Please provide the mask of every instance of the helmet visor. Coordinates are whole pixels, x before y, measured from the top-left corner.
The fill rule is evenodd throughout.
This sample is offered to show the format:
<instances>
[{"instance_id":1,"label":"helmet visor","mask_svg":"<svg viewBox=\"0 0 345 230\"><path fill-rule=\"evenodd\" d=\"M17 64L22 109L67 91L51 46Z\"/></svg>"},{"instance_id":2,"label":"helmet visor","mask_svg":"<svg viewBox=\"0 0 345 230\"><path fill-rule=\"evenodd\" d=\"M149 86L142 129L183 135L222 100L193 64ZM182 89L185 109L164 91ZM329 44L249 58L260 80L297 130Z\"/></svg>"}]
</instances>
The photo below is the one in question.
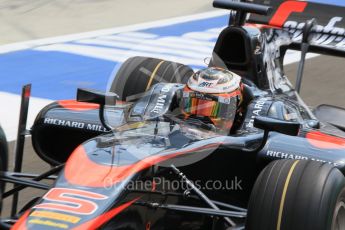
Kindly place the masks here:
<instances>
[{"instance_id":1,"label":"helmet visor","mask_svg":"<svg viewBox=\"0 0 345 230\"><path fill-rule=\"evenodd\" d=\"M235 92L228 94L206 94L189 90L188 89L183 91L182 107L183 111L187 114L208 117L212 119L222 119L229 120L233 121L235 117L237 109L238 99L240 92L235 91Z\"/></svg>"}]
</instances>

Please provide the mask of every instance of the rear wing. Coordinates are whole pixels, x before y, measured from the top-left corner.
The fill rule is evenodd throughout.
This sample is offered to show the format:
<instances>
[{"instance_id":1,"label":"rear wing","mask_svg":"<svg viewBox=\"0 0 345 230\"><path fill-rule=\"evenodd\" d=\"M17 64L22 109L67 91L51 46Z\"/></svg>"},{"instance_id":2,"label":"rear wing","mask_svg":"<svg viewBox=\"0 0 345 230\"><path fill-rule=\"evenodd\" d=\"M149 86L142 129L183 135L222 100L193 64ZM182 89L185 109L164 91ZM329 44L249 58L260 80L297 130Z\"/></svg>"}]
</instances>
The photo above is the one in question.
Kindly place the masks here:
<instances>
[{"instance_id":1,"label":"rear wing","mask_svg":"<svg viewBox=\"0 0 345 230\"><path fill-rule=\"evenodd\" d=\"M339 33L339 29L342 28L342 33L344 36L345 28L345 21L343 18L345 15L345 1L341 0L315 0L307 1L285 0L254 0L253 2L257 4L271 6L273 10L270 15L265 16L254 14L250 15L249 21L254 23L263 24L280 27L293 28L297 28L299 24L304 22L310 19L315 18L320 26L319 29L324 31L327 33L331 32L335 33ZM336 2L340 3L338 5L334 4Z\"/></svg>"},{"instance_id":2,"label":"rear wing","mask_svg":"<svg viewBox=\"0 0 345 230\"><path fill-rule=\"evenodd\" d=\"M272 7L272 12L266 16L265 15L251 14L246 22L266 25L270 27L277 27L285 29L292 33L293 33L293 43L291 48L296 49L300 49L300 45L302 41L304 24L309 20L316 19L317 25L312 29L309 41L310 47L309 51L319 53L345 57L345 0L313 0L307 1L285 0L253 0L247 2L252 2L258 4Z\"/></svg>"}]
</instances>

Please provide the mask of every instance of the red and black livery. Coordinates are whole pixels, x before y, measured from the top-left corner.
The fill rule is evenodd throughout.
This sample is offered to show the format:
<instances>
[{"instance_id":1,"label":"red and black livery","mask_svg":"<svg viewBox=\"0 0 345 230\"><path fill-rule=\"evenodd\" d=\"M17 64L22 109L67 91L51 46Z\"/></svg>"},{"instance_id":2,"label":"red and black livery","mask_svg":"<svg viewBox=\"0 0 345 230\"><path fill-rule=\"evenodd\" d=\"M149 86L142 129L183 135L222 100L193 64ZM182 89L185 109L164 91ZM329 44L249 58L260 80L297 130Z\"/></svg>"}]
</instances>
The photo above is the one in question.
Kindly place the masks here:
<instances>
[{"instance_id":1,"label":"red and black livery","mask_svg":"<svg viewBox=\"0 0 345 230\"><path fill-rule=\"evenodd\" d=\"M117 72L109 92L78 89L77 100L56 101L41 110L30 132L34 148L41 159L52 165L52 169L40 175L21 173L22 149L24 138L26 134L25 125L29 88L24 89L16 158L16 172L8 172L3 164L0 181L14 183L15 187L5 192L1 184L2 197L17 196L18 192L27 187L46 189L47 193L41 198L30 201L21 211L17 212L17 197L13 201L11 218L0 221L2 228L23 229L237 229L343 229L345 225L345 134L344 109L327 105L320 106L312 110L306 106L298 94L303 75L305 53L312 52L345 57L345 27L342 17L345 11L343 7L300 1L263 1L247 2L224 0L216 0L213 6L237 11L230 15L229 25L220 34L215 46L210 65L229 69L242 77L243 97L241 116L237 117L236 129L229 130L228 135L220 135L203 122L185 119L177 114L180 94L187 79L195 73L190 67L177 63L153 58L135 57L128 59ZM301 59L295 90L284 74L283 61L285 54L288 49L301 50ZM1 160L7 162L7 149L1 148ZM42 178L55 180L53 186L41 183ZM315 13L315 9L323 8L323 14ZM177 181L178 187L170 186Z\"/></svg>"}]
</instances>

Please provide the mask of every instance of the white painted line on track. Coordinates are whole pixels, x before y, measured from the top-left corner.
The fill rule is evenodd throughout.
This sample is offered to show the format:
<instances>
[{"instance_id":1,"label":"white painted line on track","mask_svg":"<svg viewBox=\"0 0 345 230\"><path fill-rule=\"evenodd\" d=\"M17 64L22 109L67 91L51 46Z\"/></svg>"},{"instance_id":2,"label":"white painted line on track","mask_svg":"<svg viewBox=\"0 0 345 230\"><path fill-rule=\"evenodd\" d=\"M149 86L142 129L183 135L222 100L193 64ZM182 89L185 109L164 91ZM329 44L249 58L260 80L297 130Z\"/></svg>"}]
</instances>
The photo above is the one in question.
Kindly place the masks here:
<instances>
[{"instance_id":1,"label":"white painted line on track","mask_svg":"<svg viewBox=\"0 0 345 230\"><path fill-rule=\"evenodd\" d=\"M204 66L204 58L210 57L214 46L214 41L223 28L212 28L204 31L194 32L188 32L180 36L161 36L154 34L136 31L167 26L202 19L211 18L228 14L228 11L218 10L210 12L187 16L150 22L116 28L62 36L30 41L0 46L0 54L26 49L30 49L38 51L54 51L73 54L116 62L122 62L132 56L149 56L179 62L187 65ZM8 140L11 141L16 139L17 125L19 116L20 96L15 94L0 92L0 105L6 105L6 112L0 112L0 122L6 133ZM31 98L28 122L28 128L32 125L36 115L43 107L52 102L52 100L37 98ZM288 51L284 61L285 65L294 63L300 61L300 52ZM318 56L317 54L308 54L307 59Z\"/></svg>"},{"instance_id":2,"label":"white painted line on track","mask_svg":"<svg viewBox=\"0 0 345 230\"><path fill-rule=\"evenodd\" d=\"M1 112L0 119L1 125L5 132L8 141L12 141L16 139L17 135L17 132L19 116L21 97L19 95L2 92L0 92L0 105L6 105L5 109L4 107L5 112ZM30 100L27 128L31 127L38 113L41 109L53 101L39 98L31 97Z\"/></svg>"},{"instance_id":3,"label":"white painted line on track","mask_svg":"<svg viewBox=\"0 0 345 230\"><path fill-rule=\"evenodd\" d=\"M105 46L122 48L126 48L145 52L156 53L166 53L185 56L193 58L200 58L200 56L208 56L212 51L212 49L209 49L203 52L201 51L197 52L193 51L189 51L184 49L179 49L165 48L153 45L156 42L152 42L152 45L144 44L146 45L140 44L140 43L136 45L124 42L116 42L100 40L88 39L84 39L86 40L81 40L75 43L78 43L76 44L93 45L98 45Z\"/></svg>"},{"instance_id":4,"label":"white painted line on track","mask_svg":"<svg viewBox=\"0 0 345 230\"><path fill-rule=\"evenodd\" d=\"M39 46L71 41L100 36L104 35L135 31L172 25L180 23L183 23L200 19L206 19L229 14L229 11L225 10L215 10L209 12L201 13L192 15L166 19L126 26L108 29L92 31L83 33L73 34L47 38L16 43L5 45L0 46L0 54L3 53L11 52L26 49L37 47Z\"/></svg>"},{"instance_id":5,"label":"white painted line on track","mask_svg":"<svg viewBox=\"0 0 345 230\"><path fill-rule=\"evenodd\" d=\"M288 50L285 56L284 61L284 65L287 65L295 63L300 61L301 57L301 53L300 51L296 51ZM319 54L312 53L308 53L306 57L306 59L308 59L320 56Z\"/></svg>"},{"instance_id":6,"label":"white painted line on track","mask_svg":"<svg viewBox=\"0 0 345 230\"><path fill-rule=\"evenodd\" d=\"M149 56L153 57L171 61L178 62L188 65L195 65L200 66L205 65L204 61L199 59L184 57L175 56L159 53L155 54L150 52L150 56L147 52L145 52L134 50L124 51L123 49L111 48L111 49L104 47L97 47L73 44L57 44L55 45L45 46L37 48L34 50L43 51L55 51L74 54L96 58L110 61L119 62L124 62L127 58L135 56Z\"/></svg>"},{"instance_id":7,"label":"white painted line on track","mask_svg":"<svg viewBox=\"0 0 345 230\"><path fill-rule=\"evenodd\" d=\"M118 44L123 43L127 44L129 46L133 47L136 45L144 45L149 46L153 49L157 47L168 48L197 51L202 52L208 52L212 51L214 44L213 42L204 42L200 44L196 42L192 45L187 42L191 39L187 39L178 37L164 37L153 41L151 40L139 40L131 38L127 39L121 36L104 36L97 39L87 39L81 40L75 43L82 42L86 40L94 42L99 45L112 46L118 46Z\"/></svg>"}]
</instances>

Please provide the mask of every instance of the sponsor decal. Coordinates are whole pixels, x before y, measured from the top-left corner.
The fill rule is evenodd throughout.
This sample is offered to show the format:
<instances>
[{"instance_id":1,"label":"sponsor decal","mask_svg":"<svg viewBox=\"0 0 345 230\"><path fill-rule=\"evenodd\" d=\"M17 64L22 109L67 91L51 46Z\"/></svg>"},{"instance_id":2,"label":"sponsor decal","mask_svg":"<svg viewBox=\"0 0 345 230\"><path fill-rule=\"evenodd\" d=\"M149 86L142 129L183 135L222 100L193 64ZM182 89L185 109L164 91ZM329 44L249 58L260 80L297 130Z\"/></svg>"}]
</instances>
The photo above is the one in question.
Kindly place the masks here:
<instances>
[{"instance_id":1,"label":"sponsor decal","mask_svg":"<svg viewBox=\"0 0 345 230\"><path fill-rule=\"evenodd\" d=\"M225 104L230 104L231 103L231 99L233 98L229 98L221 97L222 96L218 97L218 102Z\"/></svg>"},{"instance_id":2,"label":"sponsor decal","mask_svg":"<svg viewBox=\"0 0 345 230\"><path fill-rule=\"evenodd\" d=\"M162 110L163 110L166 103L167 95L168 97L167 92L168 94L173 86L173 84L166 84L161 90L155 105L153 109L152 108L151 113L155 113L160 114Z\"/></svg>"},{"instance_id":3,"label":"sponsor decal","mask_svg":"<svg viewBox=\"0 0 345 230\"><path fill-rule=\"evenodd\" d=\"M303 160L308 160L308 157L297 155L299 154L288 153L279 151L269 150L266 152L266 156L271 157L284 159L288 159Z\"/></svg>"},{"instance_id":4,"label":"sponsor decal","mask_svg":"<svg viewBox=\"0 0 345 230\"><path fill-rule=\"evenodd\" d=\"M67 229L69 228L69 226L65 224L60 223L48 220L34 219L32 219L27 222L30 224L36 224L48 226L56 228Z\"/></svg>"},{"instance_id":5,"label":"sponsor decal","mask_svg":"<svg viewBox=\"0 0 345 230\"><path fill-rule=\"evenodd\" d=\"M254 106L254 110L252 111L252 115L249 122L248 121L247 128L253 128L254 126L254 121L255 117L260 115L263 108L265 104L268 99L269 98L261 98L255 102Z\"/></svg>"},{"instance_id":6,"label":"sponsor decal","mask_svg":"<svg viewBox=\"0 0 345 230\"><path fill-rule=\"evenodd\" d=\"M88 123L87 125L86 123L86 129L89 130L102 132L106 132L107 130L101 125L96 124L92 124Z\"/></svg>"},{"instance_id":7,"label":"sponsor decal","mask_svg":"<svg viewBox=\"0 0 345 230\"><path fill-rule=\"evenodd\" d=\"M326 163L336 166L336 167L339 166L343 165L344 162L339 162L339 163L323 160L318 158L303 156L298 154L285 152L272 150L268 150L265 155L270 158L286 159L305 160L309 160Z\"/></svg>"},{"instance_id":8,"label":"sponsor decal","mask_svg":"<svg viewBox=\"0 0 345 230\"><path fill-rule=\"evenodd\" d=\"M195 91L195 92L192 93L191 96L199 99L204 100L213 101L215 99L213 95L206 94Z\"/></svg>"},{"instance_id":9,"label":"sponsor decal","mask_svg":"<svg viewBox=\"0 0 345 230\"><path fill-rule=\"evenodd\" d=\"M302 12L304 11L308 4L307 2L293 1L286 1L280 5L276 12L269 22L270 25L275 26L282 27L283 25L292 13L297 12L301 13Z\"/></svg>"},{"instance_id":10,"label":"sponsor decal","mask_svg":"<svg viewBox=\"0 0 345 230\"><path fill-rule=\"evenodd\" d=\"M299 42L300 42L302 38L303 28L307 19L316 18L318 24L314 30L314 36L311 41L312 44L317 45L328 45L340 49L345 49L345 23L343 17L344 6L343 1L338 0L336 6L329 2L320 0L316 2L298 1L287 0L285 1L261 0L256 0L258 4L270 5L277 9L276 10L272 17L266 17L254 15L251 15L250 21L255 23L266 24L274 27L285 28L289 30L289 32L293 34L293 40Z\"/></svg>"},{"instance_id":11,"label":"sponsor decal","mask_svg":"<svg viewBox=\"0 0 345 230\"><path fill-rule=\"evenodd\" d=\"M98 210L98 204L93 201L100 200L104 200L108 198L108 196L92 192L77 189L57 188L52 188L43 196L43 200L48 201L37 205L32 208L37 209L44 209L60 211L70 213L81 215L88 215L92 214Z\"/></svg>"},{"instance_id":12,"label":"sponsor decal","mask_svg":"<svg viewBox=\"0 0 345 230\"><path fill-rule=\"evenodd\" d=\"M345 29L335 25L343 22L343 17L329 13L332 12L332 7L325 8L327 10L331 10L330 12L318 15L316 11L316 18L321 17L322 25L318 25L315 29L316 35L312 41L313 44L322 45L327 45L333 43L338 43L333 46L345 48ZM307 14L312 9L318 7L311 4L310 10L306 10L309 3L302 1L286 1L281 4L269 22L270 25L287 28L294 34L294 41L300 41L302 37L303 29L305 22L289 21L288 22L288 18L294 13L303 13Z\"/></svg>"},{"instance_id":13,"label":"sponsor decal","mask_svg":"<svg viewBox=\"0 0 345 230\"><path fill-rule=\"evenodd\" d=\"M318 25L315 29L316 34L317 34L313 39L311 43L313 44L320 45L329 45L331 44L339 48L345 48L345 29L343 28L337 27L336 24L341 22L343 21L343 17L334 17L329 20L329 21L326 26ZM299 23L295 21L287 21L284 25L285 28L289 29L290 32L294 34L293 36L293 40L296 41L300 41L303 35L303 31L302 30L305 24L304 22L300 23Z\"/></svg>"},{"instance_id":14,"label":"sponsor decal","mask_svg":"<svg viewBox=\"0 0 345 230\"><path fill-rule=\"evenodd\" d=\"M75 224L79 222L81 218L79 217L65 214L48 211L42 211L36 210L32 212L29 217L40 217L44 218L57 220L71 223Z\"/></svg>"},{"instance_id":15,"label":"sponsor decal","mask_svg":"<svg viewBox=\"0 0 345 230\"><path fill-rule=\"evenodd\" d=\"M62 119L52 118L45 118L43 122L45 124L55 125L60 126L73 128L80 129L84 129L93 131L106 132L106 130L103 126L99 124L95 124L82 122L66 120Z\"/></svg>"},{"instance_id":16,"label":"sponsor decal","mask_svg":"<svg viewBox=\"0 0 345 230\"><path fill-rule=\"evenodd\" d=\"M151 112L159 114L163 109L166 101L167 95L160 95L158 98L158 99L155 106L154 107L151 111Z\"/></svg>"},{"instance_id":17,"label":"sponsor decal","mask_svg":"<svg viewBox=\"0 0 345 230\"><path fill-rule=\"evenodd\" d=\"M207 82L203 82L199 84L198 87L204 88L208 88L212 87L213 83Z\"/></svg>"}]
</instances>

